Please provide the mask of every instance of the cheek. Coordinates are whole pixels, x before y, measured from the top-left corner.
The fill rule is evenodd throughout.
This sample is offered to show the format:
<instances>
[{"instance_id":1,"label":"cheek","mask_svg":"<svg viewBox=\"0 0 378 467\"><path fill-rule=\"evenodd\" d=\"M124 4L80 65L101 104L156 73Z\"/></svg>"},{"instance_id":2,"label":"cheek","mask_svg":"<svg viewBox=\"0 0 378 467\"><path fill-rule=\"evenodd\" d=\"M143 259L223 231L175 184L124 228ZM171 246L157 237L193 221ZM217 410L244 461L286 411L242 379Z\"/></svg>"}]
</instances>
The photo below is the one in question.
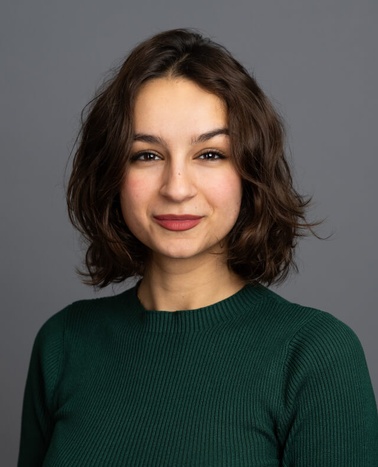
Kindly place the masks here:
<instances>
[{"instance_id":1,"label":"cheek","mask_svg":"<svg viewBox=\"0 0 378 467\"><path fill-rule=\"evenodd\" d=\"M133 205L142 202L144 197L147 193L148 185L145 180L141 177L134 177L130 176L125 178L122 188L121 193L121 203L127 205Z\"/></svg>"},{"instance_id":2,"label":"cheek","mask_svg":"<svg viewBox=\"0 0 378 467\"><path fill-rule=\"evenodd\" d=\"M229 213L238 214L240 209L242 197L242 183L239 175L232 172L221 180L214 189L215 196L219 200L219 204L224 206L224 207Z\"/></svg>"},{"instance_id":3,"label":"cheek","mask_svg":"<svg viewBox=\"0 0 378 467\"><path fill-rule=\"evenodd\" d=\"M143 178L139 177L133 177L125 177L122 188L120 194L120 198L121 208L124 219L129 228L132 226L130 224L135 222L138 214L142 212L142 206L145 204L148 186Z\"/></svg>"}]
</instances>

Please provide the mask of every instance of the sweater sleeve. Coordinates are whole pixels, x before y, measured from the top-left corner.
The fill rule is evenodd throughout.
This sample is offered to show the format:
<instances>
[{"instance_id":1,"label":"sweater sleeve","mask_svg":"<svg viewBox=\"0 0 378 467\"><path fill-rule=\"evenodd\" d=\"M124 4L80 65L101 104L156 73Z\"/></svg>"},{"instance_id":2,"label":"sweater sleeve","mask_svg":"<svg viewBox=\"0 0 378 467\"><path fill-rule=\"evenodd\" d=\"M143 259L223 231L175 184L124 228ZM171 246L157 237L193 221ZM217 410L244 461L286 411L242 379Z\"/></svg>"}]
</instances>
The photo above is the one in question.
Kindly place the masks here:
<instances>
[{"instance_id":1,"label":"sweater sleeve","mask_svg":"<svg viewBox=\"0 0 378 467\"><path fill-rule=\"evenodd\" d=\"M40 330L34 342L25 389L22 417L20 451L19 452L18 467L33 467L41 466L48 448L53 426L53 413L55 388L59 377L63 355L63 314L59 313L48 320Z\"/></svg>"},{"instance_id":2,"label":"sweater sleeve","mask_svg":"<svg viewBox=\"0 0 378 467\"><path fill-rule=\"evenodd\" d=\"M322 312L310 321L292 340L289 346L285 376L284 390L286 405L286 438L284 442L283 465L299 467L378 467L378 420L376 404L363 350L357 337L348 327L330 315Z\"/></svg>"}]
</instances>

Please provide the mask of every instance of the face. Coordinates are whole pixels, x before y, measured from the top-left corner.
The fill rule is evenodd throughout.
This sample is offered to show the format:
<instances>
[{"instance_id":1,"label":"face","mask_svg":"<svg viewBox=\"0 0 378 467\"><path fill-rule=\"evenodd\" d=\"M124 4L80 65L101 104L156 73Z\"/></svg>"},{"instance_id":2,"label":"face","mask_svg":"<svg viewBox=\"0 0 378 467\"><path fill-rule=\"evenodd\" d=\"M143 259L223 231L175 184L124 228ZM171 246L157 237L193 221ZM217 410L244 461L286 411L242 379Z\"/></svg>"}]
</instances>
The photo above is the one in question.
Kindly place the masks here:
<instances>
[{"instance_id":1,"label":"face","mask_svg":"<svg viewBox=\"0 0 378 467\"><path fill-rule=\"evenodd\" d=\"M199 87L192 81L180 78L160 78L146 82L137 95L134 112L134 138L131 160L126 170L120 195L122 212L126 223L132 233L150 249L155 260L171 258L177 259L204 258L214 252L226 254L223 241L234 225L239 214L242 194L241 178L232 163L227 125L227 113L223 100Z\"/></svg>"}]
</instances>

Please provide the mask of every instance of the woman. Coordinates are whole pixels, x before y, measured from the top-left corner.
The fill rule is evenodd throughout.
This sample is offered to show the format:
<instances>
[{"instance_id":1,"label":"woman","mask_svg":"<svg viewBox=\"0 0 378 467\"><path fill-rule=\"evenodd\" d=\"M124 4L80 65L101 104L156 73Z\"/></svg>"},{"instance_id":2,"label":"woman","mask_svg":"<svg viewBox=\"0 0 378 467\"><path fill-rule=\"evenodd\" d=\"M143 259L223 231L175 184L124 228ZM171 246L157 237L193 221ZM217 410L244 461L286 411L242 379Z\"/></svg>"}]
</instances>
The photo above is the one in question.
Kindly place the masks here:
<instances>
[{"instance_id":1,"label":"woman","mask_svg":"<svg viewBox=\"0 0 378 467\"><path fill-rule=\"evenodd\" d=\"M136 287L113 297L76 302L51 318L38 333L33 351L25 394L19 466L280 466L377 466L378 424L376 406L363 352L352 330L328 314L287 302L263 286L284 279L293 262L293 251L298 237L313 227L305 219L306 202L294 189L283 149L283 129L279 118L254 79L224 48L186 29L163 32L139 45L93 101L84 122L68 188L68 204L71 220L88 241L86 283L101 287L136 276L141 278Z\"/></svg>"}]
</instances>

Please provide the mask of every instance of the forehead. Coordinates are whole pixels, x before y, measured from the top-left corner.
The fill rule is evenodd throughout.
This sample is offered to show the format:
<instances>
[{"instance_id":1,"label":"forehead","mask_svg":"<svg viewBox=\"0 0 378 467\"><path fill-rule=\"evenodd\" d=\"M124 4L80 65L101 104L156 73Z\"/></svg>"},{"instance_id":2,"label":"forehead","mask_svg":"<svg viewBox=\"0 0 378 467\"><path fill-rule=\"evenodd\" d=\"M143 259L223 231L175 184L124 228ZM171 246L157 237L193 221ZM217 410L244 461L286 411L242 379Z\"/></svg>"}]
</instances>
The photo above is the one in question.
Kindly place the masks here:
<instances>
[{"instance_id":1,"label":"forehead","mask_svg":"<svg viewBox=\"0 0 378 467\"><path fill-rule=\"evenodd\" d=\"M134 109L134 132L164 133L173 130L184 132L190 131L194 133L208 131L216 127L227 127L227 113L225 104L219 97L205 90L192 81L184 78L176 78L166 77L151 80L144 84L137 94Z\"/></svg>"}]
</instances>

